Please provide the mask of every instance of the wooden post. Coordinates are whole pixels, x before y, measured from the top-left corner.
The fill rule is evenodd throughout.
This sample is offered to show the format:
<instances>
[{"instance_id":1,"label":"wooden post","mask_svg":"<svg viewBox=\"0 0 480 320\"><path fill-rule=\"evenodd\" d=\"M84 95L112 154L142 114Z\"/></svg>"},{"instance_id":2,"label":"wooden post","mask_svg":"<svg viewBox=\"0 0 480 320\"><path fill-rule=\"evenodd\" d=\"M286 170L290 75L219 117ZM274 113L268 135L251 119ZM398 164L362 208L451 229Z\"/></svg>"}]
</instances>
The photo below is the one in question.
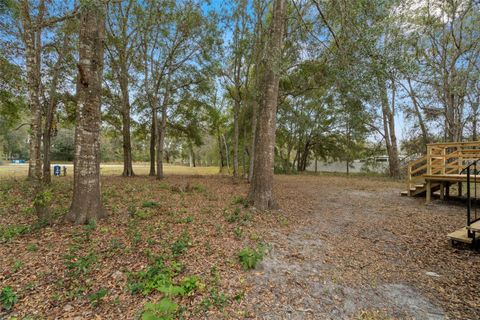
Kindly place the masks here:
<instances>
[{"instance_id":1,"label":"wooden post","mask_svg":"<svg viewBox=\"0 0 480 320\"><path fill-rule=\"evenodd\" d=\"M458 196L461 197L463 192L462 191L462 186L463 186L462 182L459 182L458 185Z\"/></svg>"},{"instance_id":2,"label":"wooden post","mask_svg":"<svg viewBox=\"0 0 480 320\"><path fill-rule=\"evenodd\" d=\"M432 171L431 164L432 166L432 146L427 146L427 175L431 175Z\"/></svg>"},{"instance_id":3,"label":"wooden post","mask_svg":"<svg viewBox=\"0 0 480 320\"><path fill-rule=\"evenodd\" d=\"M441 182L440 187L440 199L443 200L445 199L445 182Z\"/></svg>"},{"instance_id":4,"label":"wooden post","mask_svg":"<svg viewBox=\"0 0 480 320\"><path fill-rule=\"evenodd\" d=\"M407 190L410 196L410 189L412 186L412 178L411 174L412 170L412 166L410 162L407 166Z\"/></svg>"},{"instance_id":5,"label":"wooden post","mask_svg":"<svg viewBox=\"0 0 480 320\"><path fill-rule=\"evenodd\" d=\"M450 182L446 182L445 197L447 199L449 199L450 195L450 184L451 186Z\"/></svg>"},{"instance_id":6,"label":"wooden post","mask_svg":"<svg viewBox=\"0 0 480 320\"><path fill-rule=\"evenodd\" d=\"M426 186L426 204L429 204L431 201L431 182L432 181L428 180Z\"/></svg>"}]
</instances>

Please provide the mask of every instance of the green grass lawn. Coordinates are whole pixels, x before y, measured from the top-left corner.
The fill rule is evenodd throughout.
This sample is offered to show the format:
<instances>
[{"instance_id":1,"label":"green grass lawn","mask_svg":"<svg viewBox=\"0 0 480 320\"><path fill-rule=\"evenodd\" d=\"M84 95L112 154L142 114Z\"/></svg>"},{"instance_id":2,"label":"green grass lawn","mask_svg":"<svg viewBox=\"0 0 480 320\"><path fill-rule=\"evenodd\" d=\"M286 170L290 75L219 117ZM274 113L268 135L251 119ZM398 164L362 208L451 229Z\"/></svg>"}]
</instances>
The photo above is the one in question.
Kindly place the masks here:
<instances>
[{"instance_id":1,"label":"green grass lawn","mask_svg":"<svg viewBox=\"0 0 480 320\"><path fill-rule=\"evenodd\" d=\"M206 175L217 174L219 171L218 167L192 167L177 165L164 165L165 174L190 175ZM27 176L28 170L28 164L23 165L8 165L0 166L0 179L5 178L22 178ZM101 175L121 175L123 170L123 164L101 164ZM136 175L148 175L149 171L149 163L139 163L133 165L134 171ZM65 164L67 167L67 175L71 176L73 173L73 165L71 163Z\"/></svg>"}]
</instances>

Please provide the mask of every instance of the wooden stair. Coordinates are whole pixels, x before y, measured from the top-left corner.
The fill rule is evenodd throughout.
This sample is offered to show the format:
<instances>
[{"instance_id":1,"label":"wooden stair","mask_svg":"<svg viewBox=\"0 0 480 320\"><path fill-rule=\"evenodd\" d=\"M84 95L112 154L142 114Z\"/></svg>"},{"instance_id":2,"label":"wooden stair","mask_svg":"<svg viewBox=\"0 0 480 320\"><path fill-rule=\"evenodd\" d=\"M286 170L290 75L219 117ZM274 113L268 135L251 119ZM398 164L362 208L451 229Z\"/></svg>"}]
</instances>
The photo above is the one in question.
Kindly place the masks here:
<instances>
[{"instance_id":1,"label":"wooden stair","mask_svg":"<svg viewBox=\"0 0 480 320\"><path fill-rule=\"evenodd\" d=\"M478 221L466 227L464 227L453 232L448 234L447 237L451 243L459 243L457 242L468 244L472 244L474 239L477 241L480 239L480 221ZM468 230L470 230L474 232L474 234L475 238L472 238L468 237Z\"/></svg>"},{"instance_id":2,"label":"wooden stair","mask_svg":"<svg viewBox=\"0 0 480 320\"><path fill-rule=\"evenodd\" d=\"M417 184L405 191L401 192L402 197L403 196L412 196L410 197L419 196L424 196L426 193L426 182L423 183ZM436 191L440 189L441 183L437 182L436 184L435 182L431 184L431 188L432 192Z\"/></svg>"}]
</instances>

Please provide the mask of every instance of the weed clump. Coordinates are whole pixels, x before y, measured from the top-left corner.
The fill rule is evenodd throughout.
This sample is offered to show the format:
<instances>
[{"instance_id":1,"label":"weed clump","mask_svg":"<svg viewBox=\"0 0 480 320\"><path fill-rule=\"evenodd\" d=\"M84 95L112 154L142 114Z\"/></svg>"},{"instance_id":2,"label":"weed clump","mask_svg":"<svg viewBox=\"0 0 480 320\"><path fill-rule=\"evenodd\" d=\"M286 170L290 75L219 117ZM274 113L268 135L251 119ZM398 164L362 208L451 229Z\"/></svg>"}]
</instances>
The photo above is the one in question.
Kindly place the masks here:
<instances>
[{"instance_id":1,"label":"weed clump","mask_svg":"<svg viewBox=\"0 0 480 320\"><path fill-rule=\"evenodd\" d=\"M261 245L260 245L255 249L254 249L250 247L246 247L239 252L238 255L239 261L242 266L245 270L252 269L254 269L259 262L263 259L265 252L265 247Z\"/></svg>"}]
</instances>

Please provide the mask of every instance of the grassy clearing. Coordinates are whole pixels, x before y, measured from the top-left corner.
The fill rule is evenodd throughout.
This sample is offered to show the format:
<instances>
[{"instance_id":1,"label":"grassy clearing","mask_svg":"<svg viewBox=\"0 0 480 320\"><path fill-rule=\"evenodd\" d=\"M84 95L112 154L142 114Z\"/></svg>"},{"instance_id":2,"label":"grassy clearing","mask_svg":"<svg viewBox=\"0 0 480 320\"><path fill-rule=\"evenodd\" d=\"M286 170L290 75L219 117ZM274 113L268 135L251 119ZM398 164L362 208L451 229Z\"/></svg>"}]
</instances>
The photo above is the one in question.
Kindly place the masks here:
<instances>
[{"instance_id":1,"label":"grassy clearing","mask_svg":"<svg viewBox=\"0 0 480 320\"><path fill-rule=\"evenodd\" d=\"M165 174L182 175L208 175L217 174L219 171L218 167L194 167L192 168L187 166L173 165L164 165ZM27 176L28 170L28 165L8 165L0 166L0 179L11 178L23 178ZM112 175L121 175L124 167L120 164L101 164L101 174L105 176ZM149 175L149 164L139 163L132 166L136 175ZM67 166L67 175L71 176L73 173L73 165L70 163L60 164Z\"/></svg>"}]
</instances>

